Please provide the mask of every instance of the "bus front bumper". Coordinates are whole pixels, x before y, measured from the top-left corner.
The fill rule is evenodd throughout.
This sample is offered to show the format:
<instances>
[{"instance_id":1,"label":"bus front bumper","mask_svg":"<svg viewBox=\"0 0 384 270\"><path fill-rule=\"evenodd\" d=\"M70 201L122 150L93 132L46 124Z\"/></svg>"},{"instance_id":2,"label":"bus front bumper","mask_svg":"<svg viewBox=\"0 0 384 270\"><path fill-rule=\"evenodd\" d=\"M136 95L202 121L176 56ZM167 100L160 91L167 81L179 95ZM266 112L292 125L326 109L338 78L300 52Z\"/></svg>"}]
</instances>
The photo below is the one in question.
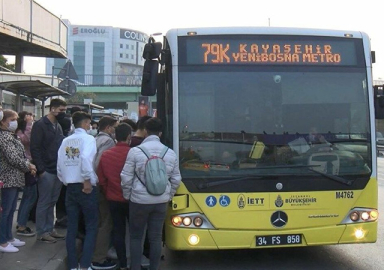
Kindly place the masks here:
<instances>
[{"instance_id":1,"label":"bus front bumper","mask_svg":"<svg viewBox=\"0 0 384 270\"><path fill-rule=\"evenodd\" d=\"M173 250L203 250L226 249L243 249L262 248L281 247L304 246L364 243L372 243L376 242L377 236L377 221L375 222L340 225L290 230L275 230L271 231L251 230L218 230L198 229L176 228L171 225L167 224L165 230L166 243L167 247ZM299 243L295 242L300 239Z\"/></svg>"}]
</instances>

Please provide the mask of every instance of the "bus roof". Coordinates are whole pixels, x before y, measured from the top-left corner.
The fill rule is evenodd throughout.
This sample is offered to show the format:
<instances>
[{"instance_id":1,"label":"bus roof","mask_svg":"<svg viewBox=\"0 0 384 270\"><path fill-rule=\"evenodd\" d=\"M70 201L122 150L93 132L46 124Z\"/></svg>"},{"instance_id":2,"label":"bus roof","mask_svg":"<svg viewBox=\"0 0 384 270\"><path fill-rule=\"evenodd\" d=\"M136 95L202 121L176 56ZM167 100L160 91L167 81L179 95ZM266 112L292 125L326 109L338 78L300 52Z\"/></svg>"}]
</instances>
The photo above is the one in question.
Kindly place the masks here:
<instances>
[{"instance_id":1,"label":"bus roof","mask_svg":"<svg viewBox=\"0 0 384 270\"><path fill-rule=\"evenodd\" d=\"M243 34L274 35L310 35L319 36L342 37L346 37L346 35L350 35L347 37L359 38L363 38L364 35L367 35L363 32L357 31L337 30L319 29L301 28L279 27L209 27L205 28L185 28L171 29L167 32L166 36L187 36L194 32L194 35L230 35Z\"/></svg>"}]
</instances>

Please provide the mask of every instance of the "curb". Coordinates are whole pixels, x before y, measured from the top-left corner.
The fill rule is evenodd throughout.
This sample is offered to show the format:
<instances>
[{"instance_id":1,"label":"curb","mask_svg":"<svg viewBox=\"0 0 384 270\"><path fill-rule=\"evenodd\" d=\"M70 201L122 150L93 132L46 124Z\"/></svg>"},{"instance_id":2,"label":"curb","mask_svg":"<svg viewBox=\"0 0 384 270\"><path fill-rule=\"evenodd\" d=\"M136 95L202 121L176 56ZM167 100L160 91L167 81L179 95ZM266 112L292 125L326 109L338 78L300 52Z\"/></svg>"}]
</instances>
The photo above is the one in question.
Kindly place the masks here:
<instances>
[{"instance_id":1,"label":"curb","mask_svg":"<svg viewBox=\"0 0 384 270\"><path fill-rule=\"evenodd\" d=\"M64 247L52 258L51 258L45 266L45 267L40 270L67 270L67 265L68 267L67 260L67 252L65 244ZM78 239L76 239L76 247L77 251L81 251L82 243L83 242Z\"/></svg>"},{"instance_id":2,"label":"curb","mask_svg":"<svg viewBox=\"0 0 384 270\"><path fill-rule=\"evenodd\" d=\"M67 254L66 247L64 244L64 247L52 258L51 258L45 266L45 267L40 270L66 270L67 268Z\"/></svg>"}]
</instances>

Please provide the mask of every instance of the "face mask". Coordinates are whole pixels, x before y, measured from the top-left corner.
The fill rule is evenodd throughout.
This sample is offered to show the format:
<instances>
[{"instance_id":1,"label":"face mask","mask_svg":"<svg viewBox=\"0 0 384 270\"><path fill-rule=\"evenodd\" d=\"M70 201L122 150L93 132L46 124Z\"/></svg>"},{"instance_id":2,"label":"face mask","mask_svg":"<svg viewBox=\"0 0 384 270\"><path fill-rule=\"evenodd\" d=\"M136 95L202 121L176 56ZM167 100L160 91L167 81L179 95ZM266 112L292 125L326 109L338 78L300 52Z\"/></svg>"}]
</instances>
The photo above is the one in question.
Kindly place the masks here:
<instances>
[{"instance_id":1,"label":"face mask","mask_svg":"<svg viewBox=\"0 0 384 270\"><path fill-rule=\"evenodd\" d=\"M18 124L17 120L16 120L9 122L8 130L12 132L15 132L18 126Z\"/></svg>"},{"instance_id":2,"label":"face mask","mask_svg":"<svg viewBox=\"0 0 384 270\"><path fill-rule=\"evenodd\" d=\"M0 111L0 122L3 118L3 111Z\"/></svg>"},{"instance_id":3,"label":"face mask","mask_svg":"<svg viewBox=\"0 0 384 270\"><path fill-rule=\"evenodd\" d=\"M91 129L93 130L88 130L88 132L86 132L90 135L95 136L97 135L97 129Z\"/></svg>"},{"instance_id":4,"label":"face mask","mask_svg":"<svg viewBox=\"0 0 384 270\"><path fill-rule=\"evenodd\" d=\"M64 119L66 114L64 113L66 112L59 112L57 116L55 116L58 121Z\"/></svg>"}]
</instances>

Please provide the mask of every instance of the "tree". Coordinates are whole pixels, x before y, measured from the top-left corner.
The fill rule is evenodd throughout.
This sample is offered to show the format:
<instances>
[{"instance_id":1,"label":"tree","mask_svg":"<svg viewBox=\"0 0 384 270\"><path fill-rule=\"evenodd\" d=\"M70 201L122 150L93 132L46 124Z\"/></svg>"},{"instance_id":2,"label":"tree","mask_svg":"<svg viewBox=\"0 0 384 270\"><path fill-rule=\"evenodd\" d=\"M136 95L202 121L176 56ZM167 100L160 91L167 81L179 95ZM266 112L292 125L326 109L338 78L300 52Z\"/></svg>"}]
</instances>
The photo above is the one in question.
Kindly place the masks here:
<instances>
[{"instance_id":1,"label":"tree","mask_svg":"<svg viewBox=\"0 0 384 270\"><path fill-rule=\"evenodd\" d=\"M66 98L67 103L79 103L83 104L84 103L84 99L90 99L95 100L97 96L96 95L95 93L91 92L76 92L74 95L68 98Z\"/></svg>"},{"instance_id":2,"label":"tree","mask_svg":"<svg viewBox=\"0 0 384 270\"><path fill-rule=\"evenodd\" d=\"M2 55L0 55L0 67L3 67L12 71L15 71L15 64L9 64L7 63L8 61L9 60ZM2 69L1 71L3 71Z\"/></svg>"}]
</instances>

